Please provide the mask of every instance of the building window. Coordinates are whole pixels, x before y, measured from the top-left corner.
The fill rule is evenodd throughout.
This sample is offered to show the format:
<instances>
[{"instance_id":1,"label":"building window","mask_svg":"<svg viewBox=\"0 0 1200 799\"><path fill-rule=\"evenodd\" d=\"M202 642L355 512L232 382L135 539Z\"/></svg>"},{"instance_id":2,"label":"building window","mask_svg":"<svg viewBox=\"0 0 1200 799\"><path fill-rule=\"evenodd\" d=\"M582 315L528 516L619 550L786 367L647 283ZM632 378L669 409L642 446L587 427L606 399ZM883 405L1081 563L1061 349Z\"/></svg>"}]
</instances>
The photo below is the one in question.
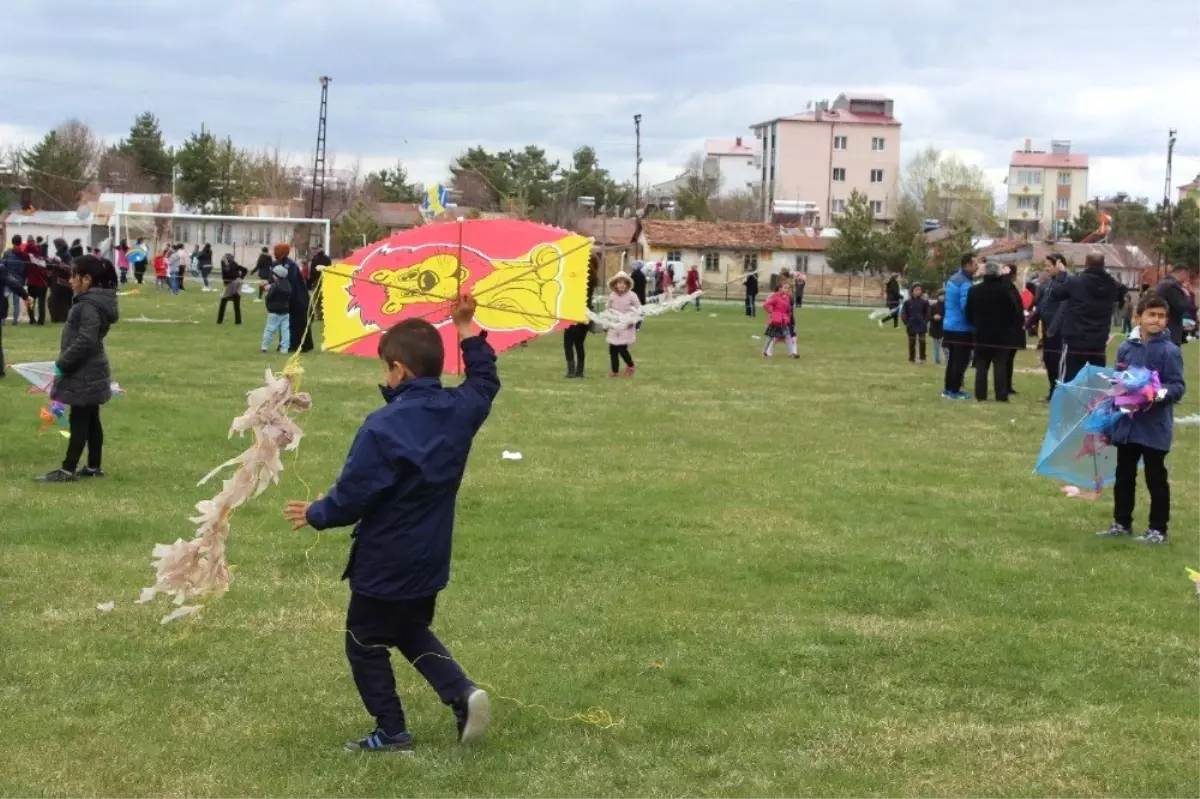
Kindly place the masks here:
<instances>
[{"instance_id":1,"label":"building window","mask_svg":"<svg viewBox=\"0 0 1200 799\"><path fill-rule=\"evenodd\" d=\"M1059 197L1058 200L1058 207L1057 205L1059 211L1069 211L1069 198L1065 197Z\"/></svg>"},{"instance_id":2,"label":"building window","mask_svg":"<svg viewBox=\"0 0 1200 799\"><path fill-rule=\"evenodd\" d=\"M1058 185L1063 186L1070 186L1072 181L1071 172L1061 171L1058 174Z\"/></svg>"},{"instance_id":3,"label":"building window","mask_svg":"<svg viewBox=\"0 0 1200 799\"><path fill-rule=\"evenodd\" d=\"M885 147L885 139L882 137L872 137L872 150L878 152L884 151Z\"/></svg>"},{"instance_id":4,"label":"building window","mask_svg":"<svg viewBox=\"0 0 1200 799\"><path fill-rule=\"evenodd\" d=\"M870 204L871 210L874 216L879 217L883 215L883 201L871 201Z\"/></svg>"},{"instance_id":5,"label":"building window","mask_svg":"<svg viewBox=\"0 0 1200 799\"><path fill-rule=\"evenodd\" d=\"M795 257L795 267L798 272L806 272L808 267L809 260L809 256L797 254Z\"/></svg>"},{"instance_id":6,"label":"building window","mask_svg":"<svg viewBox=\"0 0 1200 799\"><path fill-rule=\"evenodd\" d=\"M1021 185L1041 185L1042 181L1042 174L1041 170L1017 170L1017 183Z\"/></svg>"},{"instance_id":7,"label":"building window","mask_svg":"<svg viewBox=\"0 0 1200 799\"><path fill-rule=\"evenodd\" d=\"M884 170L880 169L872 169L870 173L870 183L882 183L884 178Z\"/></svg>"},{"instance_id":8,"label":"building window","mask_svg":"<svg viewBox=\"0 0 1200 799\"><path fill-rule=\"evenodd\" d=\"M189 243L191 224L180 224L175 232L176 236L176 243L181 243L185 244Z\"/></svg>"},{"instance_id":9,"label":"building window","mask_svg":"<svg viewBox=\"0 0 1200 799\"><path fill-rule=\"evenodd\" d=\"M832 214L843 214L845 211L845 199L835 199L831 201Z\"/></svg>"},{"instance_id":10,"label":"building window","mask_svg":"<svg viewBox=\"0 0 1200 799\"><path fill-rule=\"evenodd\" d=\"M719 273L720 269L718 252L708 252L703 255L705 272L714 273Z\"/></svg>"},{"instance_id":11,"label":"building window","mask_svg":"<svg viewBox=\"0 0 1200 799\"><path fill-rule=\"evenodd\" d=\"M833 142L833 149L843 151L848 149L848 136L835 136Z\"/></svg>"},{"instance_id":12,"label":"building window","mask_svg":"<svg viewBox=\"0 0 1200 799\"><path fill-rule=\"evenodd\" d=\"M754 252L745 253L743 257L743 266L744 272L755 272L758 268L758 253Z\"/></svg>"},{"instance_id":13,"label":"building window","mask_svg":"<svg viewBox=\"0 0 1200 799\"><path fill-rule=\"evenodd\" d=\"M682 252L678 250L670 250L667 251L665 260L668 262L678 262L682 261Z\"/></svg>"},{"instance_id":14,"label":"building window","mask_svg":"<svg viewBox=\"0 0 1200 799\"><path fill-rule=\"evenodd\" d=\"M1020 209L1029 209L1036 210L1038 207L1038 197L1031 197L1023 196L1018 198L1017 207Z\"/></svg>"},{"instance_id":15,"label":"building window","mask_svg":"<svg viewBox=\"0 0 1200 799\"><path fill-rule=\"evenodd\" d=\"M846 178L846 168L833 168L832 173L832 180L835 182L845 182Z\"/></svg>"}]
</instances>

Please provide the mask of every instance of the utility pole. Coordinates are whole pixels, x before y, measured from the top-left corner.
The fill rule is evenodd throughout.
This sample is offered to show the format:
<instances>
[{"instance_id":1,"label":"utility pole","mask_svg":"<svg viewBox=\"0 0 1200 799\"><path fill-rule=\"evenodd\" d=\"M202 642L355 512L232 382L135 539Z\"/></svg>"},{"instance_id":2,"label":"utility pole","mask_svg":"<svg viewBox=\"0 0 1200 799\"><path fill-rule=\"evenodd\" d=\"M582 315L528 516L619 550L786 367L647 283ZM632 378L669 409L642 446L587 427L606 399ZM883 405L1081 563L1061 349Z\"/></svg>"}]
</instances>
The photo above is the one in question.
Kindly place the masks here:
<instances>
[{"instance_id":1,"label":"utility pole","mask_svg":"<svg viewBox=\"0 0 1200 799\"><path fill-rule=\"evenodd\" d=\"M640 132L641 114L635 114L633 118L635 126L635 192L634 215L636 216L640 206L640 166L642 162L640 139Z\"/></svg>"},{"instance_id":2,"label":"utility pole","mask_svg":"<svg viewBox=\"0 0 1200 799\"><path fill-rule=\"evenodd\" d=\"M1167 214L1167 227L1169 233L1172 225L1170 210L1171 201L1170 198L1172 178L1173 150L1176 143L1177 129L1170 129L1169 132L1165 182L1164 189L1163 204L1164 210Z\"/></svg>"},{"instance_id":3,"label":"utility pole","mask_svg":"<svg viewBox=\"0 0 1200 799\"><path fill-rule=\"evenodd\" d=\"M1176 141L1177 130L1173 128L1168 131L1168 146L1163 200L1161 206L1163 217L1161 221L1161 235L1160 242L1165 243L1165 238L1170 235L1173 229L1173 216L1170 197L1172 177L1173 152ZM1161 266L1162 256L1162 248L1161 243L1156 252L1156 266Z\"/></svg>"},{"instance_id":4,"label":"utility pole","mask_svg":"<svg viewBox=\"0 0 1200 799\"><path fill-rule=\"evenodd\" d=\"M328 89L331 78L327 76L320 76L321 93L318 128L312 177L311 192L308 217L314 219L323 218L324 212L325 188L327 112ZM315 234L315 230L309 234L309 248L312 249L312 239Z\"/></svg>"}]
</instances>

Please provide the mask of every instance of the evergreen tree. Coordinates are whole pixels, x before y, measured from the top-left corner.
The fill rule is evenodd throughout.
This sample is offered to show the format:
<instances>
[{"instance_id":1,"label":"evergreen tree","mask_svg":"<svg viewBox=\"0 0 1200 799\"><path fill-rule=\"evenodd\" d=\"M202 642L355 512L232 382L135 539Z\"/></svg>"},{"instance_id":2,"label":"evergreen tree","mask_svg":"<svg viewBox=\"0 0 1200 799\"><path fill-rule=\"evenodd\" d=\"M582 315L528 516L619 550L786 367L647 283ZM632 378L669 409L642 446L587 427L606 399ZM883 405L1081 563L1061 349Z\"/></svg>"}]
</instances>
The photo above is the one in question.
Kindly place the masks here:
<instances>
[{"instance_id":1,"label":"evergreen tree","mask_svg":"<svg viewBox=\"0 0 1200 799\"><path fill-rule=\"evenodd\" d=\"M171 173L174 166L174 157L165 145L158 119L150 112L144 112L136 117L127 139L123 140L116 146L116 150L135 164L140 172L151 184L156 192L165 192L170 190L172 181Z\"/></svg>"},{"instance_id":2,"label":"evergreen tree","mask_svg":"<svg viewBox=\"0 0 1200 799\"><path fill-rule=\"evenodd\" d=\"M880 247L880 239L875 232L875 218L866 196L855 189L847 203L845 211L836 221L838 235L831 240L826 251L827 263L833 271L842 274L853 274L872 273L883 267L883 254Z\"/></svg>"}]
</instances>

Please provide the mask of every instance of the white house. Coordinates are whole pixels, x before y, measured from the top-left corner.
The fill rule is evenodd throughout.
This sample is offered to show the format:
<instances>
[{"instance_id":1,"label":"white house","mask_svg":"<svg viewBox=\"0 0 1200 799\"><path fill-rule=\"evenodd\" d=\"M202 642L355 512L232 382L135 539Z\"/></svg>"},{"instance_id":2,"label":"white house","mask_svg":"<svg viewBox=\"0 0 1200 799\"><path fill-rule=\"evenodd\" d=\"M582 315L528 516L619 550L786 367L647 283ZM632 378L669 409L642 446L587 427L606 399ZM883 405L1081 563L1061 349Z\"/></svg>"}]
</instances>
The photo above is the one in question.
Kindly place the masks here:
<instances>
[{"instance_id":1,"label":"white house","mask_svg":"<svg viewBox=\"0 0 1200 799\"><path fill-rule=\"evenodd\" d=\"M761 184L761 155L756 147L746 144L740 136L732 139L708 139L705 144L704 168L707 174L719 177L717 196L724 197L749 191Z\"/></svg>"},{"instance_id":2,"label":"white house","mask_svg":"<svg viewBox=\"0 0 1200 799\"><path fill-rule=\"evenodd\" d=\"M107 229L102 225L97 224L89 209L84 205L82 214L76 211L55 211L39 210L28 212L16 211L9 214L3 220L3 241L5 247L14 235L20 235L24 239L42 237L49 245L52 253L54 238L63 238L69 244L78 238L85 247L96 246L107 237Z\"/></svg>"}]
</instances>

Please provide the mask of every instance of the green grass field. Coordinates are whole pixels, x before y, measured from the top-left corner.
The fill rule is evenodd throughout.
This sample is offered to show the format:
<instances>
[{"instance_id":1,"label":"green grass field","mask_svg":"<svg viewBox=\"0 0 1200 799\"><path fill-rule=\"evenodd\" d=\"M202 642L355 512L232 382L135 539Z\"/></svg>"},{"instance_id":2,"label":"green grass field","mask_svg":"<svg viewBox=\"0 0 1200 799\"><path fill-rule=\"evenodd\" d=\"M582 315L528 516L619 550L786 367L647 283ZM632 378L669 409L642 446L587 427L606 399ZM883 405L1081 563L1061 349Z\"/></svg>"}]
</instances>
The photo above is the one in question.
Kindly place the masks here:
<instances>
[{"instance_id":1,"label":"green grass field","mask_svg":"<svg viewBox=\"0 0 1200 799\"><path fill-rule=\"evenodd\" d=\"M802 359L764 361L756 350L764 319L748 321L733 307L650 320L634 350L641 370L633 380L607 380L603 339L590 337L590 379L565 382L558 336L500 355L503 390L478 439L460 497L453 578L435 626L474 678L561 717L599 706L624 722L607 731L497 699L489 742L467 753L455 747L453 718L406 663L396 669L419 752L413 757L344 755L340 744L369 730L342 654L344 533L292 533L278 515L283 502L331 484L361 418L380 404L374 361L314 353L304 361L314 402L300 456L281 484L237 514L231 541L235 585L195 622L158 625L170 604L132 605L152 577L152 545L191 535L191 506L217 490L195 482L246 444L224 436L247 392L284 359L258 353L263 306L248 304L246 326L214 327L218 294L163 295L122 298L122 317L107 341L116 376L130 392L105 408L107 479L46 487L29 481L61 461L64 439L37 435L39 400L14 373L0 386L0 619L0 794L180 796L780 796L785 795L1196 796L1200 754L1197 601L1183 567L1198 567L1199 429L1178 427L1172 466L1173 542L1159 549L1093 537L1110 519L1110 495L1095 503L1063 498L1054 482L1030 474L1045 425L1044 377L1018 372L1012 405L945 402L938 367L907 365L902 336L868 322L864 311L805 309L800 318ZM9 362L54 358L59 328L3 330ZM1200 381L1192 344L1183 415L1196 412ZM200 321L194 325L134 323L141 316ZM504 449L523 452L520 463L500 460ZM1030 350L1017 367L1037 366Z\"/></svg>"}]
</instances>

